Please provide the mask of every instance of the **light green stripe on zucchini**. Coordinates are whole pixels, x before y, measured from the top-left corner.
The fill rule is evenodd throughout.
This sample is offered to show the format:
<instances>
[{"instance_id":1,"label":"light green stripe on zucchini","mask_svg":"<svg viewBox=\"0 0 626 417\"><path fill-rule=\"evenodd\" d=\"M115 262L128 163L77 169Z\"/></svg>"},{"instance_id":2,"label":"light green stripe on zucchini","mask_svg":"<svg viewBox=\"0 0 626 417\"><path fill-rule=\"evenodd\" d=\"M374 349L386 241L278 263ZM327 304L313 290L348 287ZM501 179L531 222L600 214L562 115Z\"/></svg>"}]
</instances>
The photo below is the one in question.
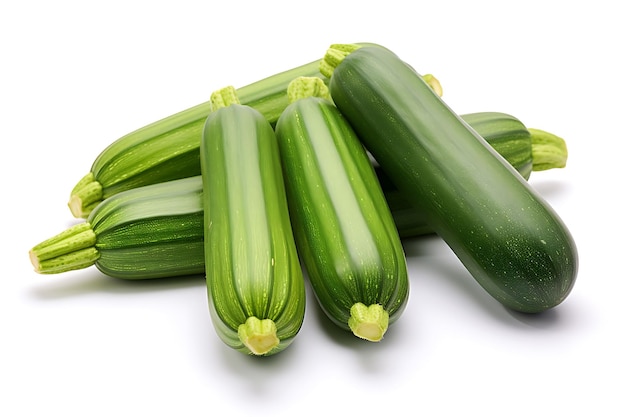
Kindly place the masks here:
<instances>
[{"instance_id":1,"label":"light green stripe on zucchini","mask_svg":"<svg viewBox=\"0 0 626 417\"><path fill-rule=\"evenodd\" d=\"M327 187L323 196L328 196L328 202L321 202L334 208L336 224L339 228L338 236L340 240L328 244L336 243L335 248L330 250L342 253L345 249L346 269L368 268L367 264L362 264L364 259L370 261L372 265L380 265L380 261L375 240L362 211L373 207L361 207L358 197L369 192L363 182L359 182L360 174L349 150L338 151L337 147L344 147L344 143L336 139L342 133L329 128L329 115L323 111L308 111L302 119L303 127L314 140L310 141L311 151L311 160L316 162L316 171L308 171L309 175L319 175L318 179L310 189L312 193L319 184L323 184ZM354 181L362 188L356 192ZM347 216L342 216L338 213L351 213ZM332 142L336 146L329 146Z\"/></svg>"},{"instance_id":2,"label":"light green stripe on zucchini","mask_svg":"<svg viewBox=\"0 0 626 417\"><path fill-rule=\"evenodd\" d=\"M205 214L204 222L206 281L210 315L216 332L226 345L241 352L262 356L273 355L283 350L292 343L303 322L305 302L304 281L291 226L275 135L271 125L259 112L249 106L238 104L232 88L216 92L214 99L216 109L207 119L200 148Z\"/></svg>"},{"instance_id":3,"label":"light green stripe on zucchini","mask_svg":"<svg viewBox=\"0 0 626 417\"><path fill-rule=\"evenodd\" d=\"M408 298L408 275L402 246L390 212L368 156L348 124L330 101L314 94L324 94L325 89L308 88L317 80L300 78L292 82L289 89L296 89L297 93L292 95L294 101L287 107L277 122L276 129L284 172L290 210L297 244L318 302L331 321L343 329L352 331L355 336L371 341L378 341L382 339L389 325L399 318Z\"/></svg>"},{"instance_id":4,"label":"light green stripe on zucchini","mask_svg":"<svg viewBox=\"0 0 626 417\"><path fill-rule=\"evenodd\" d=\"M162 119L129 133L114 141L97 156L91 166L90 172L78 181L71 191L68 205L73 215L78 218L86 218L99 202L119 192L138 187L192 176L200 175L200 165L199 146L205 121L213 108L210 100ZM299 76L320 76L318 60L281 72L235 90L240 103L255 108L273 125L289 102L286 91L289 82ZM380 46L372 44L364 43L361 45Z\"/></svg>"}]
</instances>

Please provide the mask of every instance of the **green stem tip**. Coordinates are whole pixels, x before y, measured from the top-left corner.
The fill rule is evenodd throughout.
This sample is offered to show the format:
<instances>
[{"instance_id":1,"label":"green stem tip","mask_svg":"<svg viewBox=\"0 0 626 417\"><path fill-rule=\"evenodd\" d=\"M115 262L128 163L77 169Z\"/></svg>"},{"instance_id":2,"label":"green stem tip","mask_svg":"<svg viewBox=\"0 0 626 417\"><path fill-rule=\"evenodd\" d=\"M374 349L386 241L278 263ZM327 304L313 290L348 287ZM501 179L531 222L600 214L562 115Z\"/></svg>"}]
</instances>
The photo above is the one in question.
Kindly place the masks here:
<instances>
[{"instance_id":1,"label":"green stem tip","mask_svg":"<svg viewBox=\"0 0 626 417\"><path fill-rule=\"evenodd\" d=\"M542 171L557 168L565 168L568 157L568 152L565 140L558 136L548 132L539 129L527 128L531 134L533 165L533 171Z\"/></svg>"},{"instance_id":2,"label":"green stem tip","mask_svg":"<svg viewBox=\"0 0 626 417\"><path fill-rule=\"evenodd\" d=\"M329 79L331 77L334 70L343 60L347 55L360 48L361 46L354 44L334 44L329 47L320 63L320 73Z\"/></svg>"},{"instance_id":3,"label":"green stem tip","mask_svg":"<svg viewBox=\"0 0 626 417\"><path fill-rule=\"evenodd\" d=\"M381 341L387 329L389 324L389 316L387 311L379 304L374 304L367 306L362 303L355 303L350 310L350 317L348 321L349 327L355 336L369 341L376 342Z\"/></svg>"},{"instance_id":4,"label":"green stem tip","mask_svg":"<svg viewBox=\"0 0 626 417\"><path fill-rule=\"evenodd\" d=\"M288 101L291 103L300 99L310 97L317 97L330 100L330 95L328 87L320 77L308 77L302 76L296 78L290 82L287 88Z\"/></svg>"},{"instance_id":5,"label":"green stem tip","mask_svg":"<svg viewBox=\"0 0 626 417\"><path fill-rule=\"evenodd\" d=\"M349 54L362 47L361 45L351 44L334 44L329 47L320 63L319 69L321 74L327 78L331 78L332 75L335 69ZM425 74L422 78L440 98L443 94L443 89L438 79L433 74Z\"/></svg>"},{"instance_id":6,"label":"green stem tip","mask_svg":"<svg viewBox=\"0 0 626 417\"><path fill-rule=\"evenodd\" d=\"M232 86L228 86L221 89L214 91L211 95L210 100L212 107L214 111L220 108L228 106L232 104L240 104L236 89Z\"/></svg>"},{"instance_id":7,"label":"green stem tip","mask_svg":"<svg viewBox=\"0 0 626 417\"><path fill-rule=\"evenodd\" d=\"M90 213L103 199L103 189L101 184L95 179L94 175L91 171L79 181L72 190L68 204L68 206L72 214L76 218L87 218Z\"/></svg>"},{"instance_id":8,"label":"green stem tip","mask_svg":"<svg viewBox=\"0 0 626 417\"><path fill-rule=\"evenodd\" d=\"M100 255L95 246L96 242L96 236L89 222L84 222L73 226L58 234L53 237L42 242L32 248L29 252L30 260L36 272L42 274L53 274L76 270L85 268L95 264Z\"/></svg>"},{"instance_id":9,"label":"green stem tip","mask_svg":"<svg viewBox=\"0 0 626 417\"><path fill-rule=\"evenodd\" d=\"M253 355L268 355L273 349L279 345L280 341L277 335L277 329L275 323L270 319L259 319L251 315L244 324L239 325L238 330L238 335L240 340L250 351Z\"/></svg>"}]
</instances>

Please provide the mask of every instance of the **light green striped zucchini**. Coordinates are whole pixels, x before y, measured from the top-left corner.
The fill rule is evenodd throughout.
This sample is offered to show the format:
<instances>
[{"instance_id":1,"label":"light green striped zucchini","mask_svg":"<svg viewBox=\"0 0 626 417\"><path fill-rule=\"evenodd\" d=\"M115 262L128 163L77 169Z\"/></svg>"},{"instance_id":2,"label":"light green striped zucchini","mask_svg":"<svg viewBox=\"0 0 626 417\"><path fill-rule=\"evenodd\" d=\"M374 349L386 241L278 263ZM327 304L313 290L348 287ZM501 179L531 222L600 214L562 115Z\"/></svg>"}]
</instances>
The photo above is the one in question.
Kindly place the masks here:
<instances>
[{"instance_id":1,"label":"light green striped zucchini","mask_svg":"<svg viewBox=\"0 0 626 417\"><path fill-rule=\"evenodd\" d=\"M200 274L204 273L203 191L201 178L197 176L184 179L145 186L119 193L104 201L93 210L86 220L34 246L30 251L30 258L36 272L43 274L55 274L87 268L94 265L106 275L118 278L134 280Z\"/></svg>"},{"instance_id":2,"label":"light green striped zucchini","mask_svg":"<svg viewBox=\"0 0 626 417\"><path fill-rule=\"evenodd\" d=\"M212 99L215 109L207 118L200 147L200 151L204 194L204 224L206 280L211 317L218 335L229 346L242 352L258 355L274 355L291 344L298 332L304 319L305 301L304 279L291 226L277 143L273 128L260 112L239 102L233 87L214 92Z\"/></svg>"},{"instance_id":3,"label":"light green striped zucchini","mask_svg":"<svg viewBox=\"0 0 626 417\"><path fill-rule=\"evenodd\" d=\"M348 123L328 99L328 90L320 78L313 77L299 77L291 83L288 90L291 103L278 119L276 130L281 156L291 216L298 249L308 273L309 279L320 306L333 323L363 339L376 342L382 339L389 326L399 318L408 301L409 287L408 275L404 251L390 211L368 155Z\"/></svg>"},{"instance_id":4,"label":"light green striped zucchini","mask_svg":"<svg viewBox=\"0 0 626 417\"><path fill-rule=\"evenodd\" d=\"M73 215L78 218L85 218L95 206L103 200L119 192L137 187L191 176L200 175L200 162L199 147L203 127L207 117L211 111L211 101L203 103L160 120L130 133L114 141L97 156L89 171L71 190L68 205ZM287 103L285 92L287 84L296 76L318 74L318 65L315 61L269 77L239 89L238 94L242 102L258 109L270 120L276 120Z\"/></svg>"},{"instance_id":5,"label":"light green striped zucchini","mask_svg":"<svg viewBox=\"0 0 626 417\"><path fill-rule=\"evenodd\" d=\"M95 159L88 173L77 182L71 190L68 205L72 214L78 218L86 218L99 202L119 192L137 187L191 176L200 175L199 145L205 120L212 110L211 101L203 103L160 120L134 131L116 140L103 150ZM237 94L241 103L255 108L273 125L288 103L286 89L289 82L299 76L322 76L319 72L319 59L283 72L271 76L237 89ZM440 86L435 78L429 75L425 78L432 87L440 91ZM374 44L366 44L378 47Z\"/></svg>"}]
</instances>

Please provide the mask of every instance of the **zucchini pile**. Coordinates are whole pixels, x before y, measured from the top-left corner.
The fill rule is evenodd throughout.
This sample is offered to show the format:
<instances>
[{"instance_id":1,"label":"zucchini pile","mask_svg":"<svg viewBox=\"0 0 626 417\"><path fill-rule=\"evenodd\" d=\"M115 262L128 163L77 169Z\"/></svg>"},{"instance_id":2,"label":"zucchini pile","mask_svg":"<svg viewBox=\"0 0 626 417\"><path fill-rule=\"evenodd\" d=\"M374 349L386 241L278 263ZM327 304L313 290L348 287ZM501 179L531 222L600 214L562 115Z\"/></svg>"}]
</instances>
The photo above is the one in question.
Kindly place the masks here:
<instances>
[{"instance_id":1,"label":"zucchini pile","mask_svg":"<svg viewBox=\"0 0 626 417\"><path fill-rule=\"evenodd\" d=\"M422 76L387 48L374 44L337 44L330 47L323 58L238 89L229 86L216 90L207 102L148 125L113 142L95 160L90 171L72 187L68 207L79 223L34 246L28 254L37 274L56 274L95 266L107 276L133 280L198 275L206 279L209 313L217 335L227 346L246 354L269 357L290 346L304 323L307 284L330 322L361 339L378 343L401 316L409 300L409 278L403 240L434 233L442 238L484 290L507 309L536 314L561 304L573 289L578 269L578 255L572 235L556 212L527 182L532 172L565 167L568 155L565 140L547 131L528 128L514 116L495 111L458 115L441 99L442 90L435 76Z\"/></svg>"}]
</instances>

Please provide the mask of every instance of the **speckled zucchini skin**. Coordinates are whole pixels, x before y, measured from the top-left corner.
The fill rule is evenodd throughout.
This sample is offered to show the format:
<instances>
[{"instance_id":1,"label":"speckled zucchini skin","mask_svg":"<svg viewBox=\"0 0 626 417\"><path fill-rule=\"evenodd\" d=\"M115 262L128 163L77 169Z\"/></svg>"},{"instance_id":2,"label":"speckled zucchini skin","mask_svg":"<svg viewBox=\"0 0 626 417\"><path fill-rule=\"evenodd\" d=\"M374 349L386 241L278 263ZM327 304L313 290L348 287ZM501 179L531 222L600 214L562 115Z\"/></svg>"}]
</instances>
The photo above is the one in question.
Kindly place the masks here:
<instances>
[{"instance_id":1,"label":"speckled zucchini skin","mask_svg":"<svg viewBox=\"0 0 626 417\"><path fill-rule=\"evenodd\" d=\"M350 122L365 145L391 180L424 214L427 222L447 243L471 274L486 291L505 306L516 311L534 313L549 309L561 303L571 291L577 275L578 255L572 236L562 220L551 207L523 178L432 91L419 75L410 69L392 52L378 48L362 47L348 54L334 69L329 86L333 101Z\"/></svg>"}]
</instances>

